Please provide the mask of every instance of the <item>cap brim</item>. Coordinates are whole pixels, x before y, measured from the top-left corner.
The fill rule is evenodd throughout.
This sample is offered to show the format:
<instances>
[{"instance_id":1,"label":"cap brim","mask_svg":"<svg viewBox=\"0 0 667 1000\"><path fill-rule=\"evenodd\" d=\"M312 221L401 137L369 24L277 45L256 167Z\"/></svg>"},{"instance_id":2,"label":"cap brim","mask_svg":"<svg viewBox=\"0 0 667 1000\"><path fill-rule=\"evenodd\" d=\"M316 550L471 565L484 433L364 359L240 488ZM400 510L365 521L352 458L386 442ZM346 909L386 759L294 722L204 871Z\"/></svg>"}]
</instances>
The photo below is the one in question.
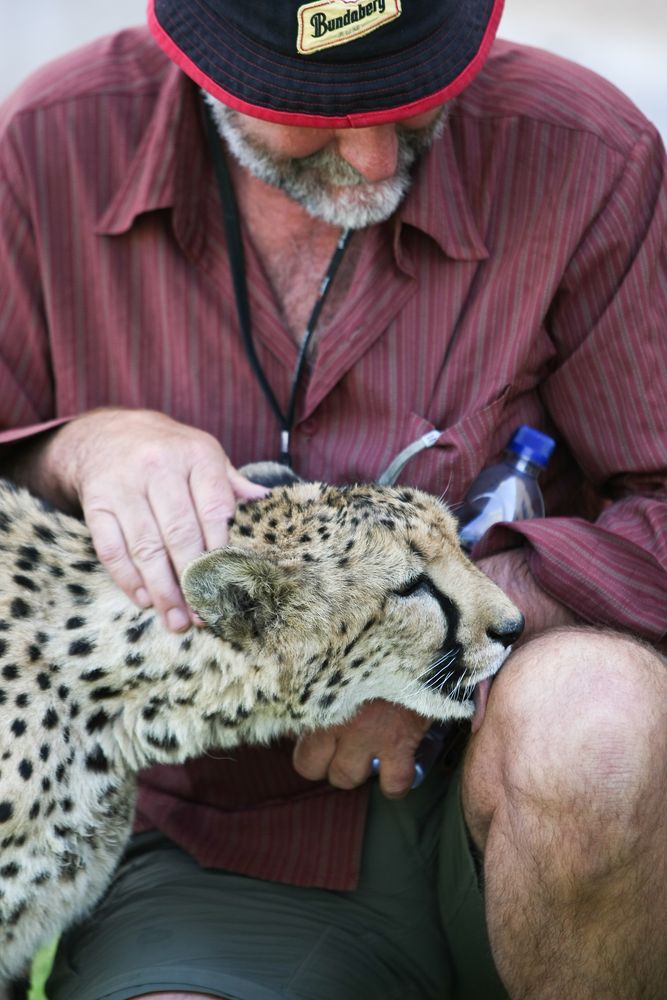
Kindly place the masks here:
<instances>
[{"instance_id":1,"label":"cap brim","mask_svg":"<svg viewBox=\"0 0 667 1000\"><path fill-rule=\"evenodd\" d=\"M148 25L158 44L175 63L201 87L228 106L249 115L281 124L317 127L363 127L403 119L431 109L455 97L472 81L484 64L497 31L504 0L481 0L476 4L459 3L453 6L450 18L431 33L427 41L388 56L332 64L295 55L289 56L263 47L256 39L250 40L231 22L221 23L220 18L201 4L193 4L186 17L183 4L163 5L158 15L155 0L148 0Z\"/></svg>"}]
</instances>

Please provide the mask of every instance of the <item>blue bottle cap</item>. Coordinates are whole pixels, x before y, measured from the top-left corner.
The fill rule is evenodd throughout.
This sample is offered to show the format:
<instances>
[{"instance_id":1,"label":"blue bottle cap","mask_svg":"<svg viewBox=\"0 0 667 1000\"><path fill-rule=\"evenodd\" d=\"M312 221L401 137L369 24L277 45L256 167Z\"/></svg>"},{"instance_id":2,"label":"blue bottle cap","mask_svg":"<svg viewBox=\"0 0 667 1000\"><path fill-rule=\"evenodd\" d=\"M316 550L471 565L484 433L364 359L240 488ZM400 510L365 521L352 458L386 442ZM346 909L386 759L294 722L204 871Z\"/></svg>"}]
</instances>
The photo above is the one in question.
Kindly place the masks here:
<instances>
[{"instance_id":1,"label":"blue bottle cap","mask_svg":"<svg viewBox=\"0 0 667 1000\"><path fill-rule=\"evenodd\" d=\"M547 435L527 425L522 425L515 431L506 449L528 461L545 468L555 448L555 441Z\"/></svg>"}]
</instances>

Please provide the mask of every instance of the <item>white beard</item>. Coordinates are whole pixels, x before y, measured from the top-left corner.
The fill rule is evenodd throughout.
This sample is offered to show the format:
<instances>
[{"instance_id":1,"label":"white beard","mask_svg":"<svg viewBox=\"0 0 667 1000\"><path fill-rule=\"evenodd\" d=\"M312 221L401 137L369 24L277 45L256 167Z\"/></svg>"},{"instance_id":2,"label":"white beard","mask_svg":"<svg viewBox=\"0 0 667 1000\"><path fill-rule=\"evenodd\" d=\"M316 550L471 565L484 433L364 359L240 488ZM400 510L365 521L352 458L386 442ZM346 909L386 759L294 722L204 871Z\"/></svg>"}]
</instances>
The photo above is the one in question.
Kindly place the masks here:
<instances>
[{"instance_id":1,"label":"white beard","mask_svg":"<svg viewBox=\"0 0 667 1000\"><path fill-rule=\"evenodd\" d=\"M397 125L398 149L397 166L394 176L378 182L371 182L333 150L323 149L302 158L278 157L245 133L241 116L208 93L202 92L211 109L219 133L238 162L260 180L283 191L297 202L312 216L329 224L346 229L358 229L385 221L395 212L410 187L411 179L410 169L420 153L427 149L442 134L448 107L443 105L441 113L430 126L420 129L410 129Z\"/></svg>"}]
</instances>

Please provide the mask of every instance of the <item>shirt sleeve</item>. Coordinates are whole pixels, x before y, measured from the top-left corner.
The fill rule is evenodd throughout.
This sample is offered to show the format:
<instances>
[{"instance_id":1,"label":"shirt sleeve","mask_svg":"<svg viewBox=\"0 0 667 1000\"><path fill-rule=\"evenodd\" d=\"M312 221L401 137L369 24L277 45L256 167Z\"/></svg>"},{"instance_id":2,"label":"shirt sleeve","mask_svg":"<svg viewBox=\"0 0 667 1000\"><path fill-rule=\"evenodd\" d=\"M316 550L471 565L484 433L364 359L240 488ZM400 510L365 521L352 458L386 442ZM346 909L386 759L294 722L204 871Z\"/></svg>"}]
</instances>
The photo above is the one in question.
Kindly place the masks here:
<instances>
[{"instance_id":1,"label":"shirt sleeve","mask_svg":"<svg viewBox=\"0 0 667 1000\"><path fill-rule=\"evenodd\" d=\"M499 527L488 544L496 548L506 532L520 535L531 547L530 566L538 583L551 595L590 623L627 629L655 640L665 636L667 627L667 203L664 148L656 132L647 130L639 139L618 174L600 213L592 222L570 260L548 318L549 329L563 359L543 385L543 400L580 469L607 503L595 524L583 519L550 517Z\"/></svg>"},{"instance_id":2,"label":"shirt sleeve","mask_svg":"<svg viewBox=\"0 0 667 1000\"><path fill-rule=\"evenodd\" d=\"M65 421L55 413L53 372L51 368L46 304L43 300L39 249L30 217L29 200L23 181L23 171L19 153L14 149L9 129L0 129L0 285L2 292L0 299L0 444L18 440L58 425Z\"/></svg>"}]
</instances>

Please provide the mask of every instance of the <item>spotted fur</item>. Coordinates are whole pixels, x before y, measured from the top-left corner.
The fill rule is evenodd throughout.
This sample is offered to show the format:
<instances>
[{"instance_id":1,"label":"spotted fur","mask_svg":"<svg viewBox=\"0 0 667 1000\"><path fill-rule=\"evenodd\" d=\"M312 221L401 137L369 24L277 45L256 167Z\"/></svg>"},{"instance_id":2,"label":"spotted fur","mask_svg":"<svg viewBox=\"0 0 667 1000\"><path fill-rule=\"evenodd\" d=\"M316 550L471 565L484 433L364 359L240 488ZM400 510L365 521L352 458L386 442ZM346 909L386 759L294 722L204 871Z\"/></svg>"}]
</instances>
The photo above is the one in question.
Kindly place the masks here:
<instances>
[{"instance_id":1,"label":"spotted fur","mask_svg":"<svg viewBox=\"0 0 667 1000\"><path fill-rule=\"evenodd\" d=\"M152 610L138 610L115 586L97 560L87 529L77 520L49 510L25 492L0 483L0 991L23 969L36 947L92 908L111 878L131 827L137 769L159 762L176 763L211 748L233 746L342 722L369 698L386 698L438 719L471 715L473 684L498 670L517 624L518 610L460 553L453 520L440 503L419 491L365 486L334 488L312 483L280 487L264 500L241 504L231 526L229 547L200 556L184 574L183 591L206 625L180 636L166 631Z\"/></svg>"}]
</instances>

